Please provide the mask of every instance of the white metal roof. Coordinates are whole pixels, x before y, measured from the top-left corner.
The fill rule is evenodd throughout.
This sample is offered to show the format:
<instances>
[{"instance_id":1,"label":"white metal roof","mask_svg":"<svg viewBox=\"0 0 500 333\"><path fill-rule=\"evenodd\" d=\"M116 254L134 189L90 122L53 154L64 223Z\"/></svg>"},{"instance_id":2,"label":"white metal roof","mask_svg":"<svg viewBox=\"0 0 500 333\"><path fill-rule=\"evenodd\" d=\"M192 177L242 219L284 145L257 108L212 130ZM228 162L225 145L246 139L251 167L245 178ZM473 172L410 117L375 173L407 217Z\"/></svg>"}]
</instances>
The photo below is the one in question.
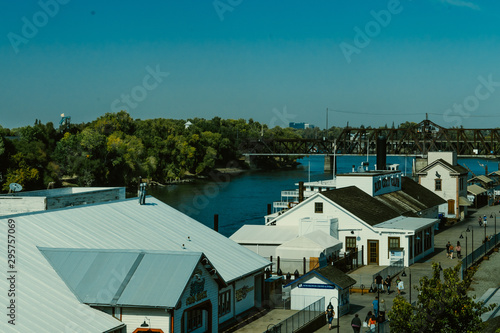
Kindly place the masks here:
<instances>
[{"instance_id":1,"label":"white metal roof","mask_svg":"<svg viewBox=\"0 0 500 333\"><path fill-rule=\"evenodd\" d=\"M137 250L126 251L122 250L67 249L41 248L41 251L58 274L82 303L94 305L113 306L151 307L174 308L187 284L196 266L202 257L202 253L196 252L165 251L145 252Z\"/></svg>"},{"instance_id":2,"label":"white metal roof","mask_svg":"<svg viewBox=\"0 0 500 333\"><path fill-rule=\"evenodd\" d=\"M303 249L307 249L311 248L315 249L324 250L330 248L334 248L334 250L340 250L342 246L342 242L328 234L320 230L316 230L312 232L301 236L284 243L277 248L282 249L296 249L298 248Z\"/></svg>"},{"instance_id":3,"label":"white metal roof","mask_svg":"<svg viewBox=\"0 0 500 333\"><path fill-rule=\"evenodd\" d=\"M121 326L121 322L102 312L81 304L43 255L37 247L59 248L114 249L126 250L130 249L170 251L203 252L226 282L233 281L252 272L257 271L269 264L267 260L158 200L148 196L145 205L139 205L136 198L97 204L79 206L55 210L7 216L2 216L0 220L2 235L8 235L8 218L15 220L16 249L17 259L15 269L19 272L17 301L19 305L17 332L54 332L54 322L63 331L102 332ZM7 320L1 320L0 332L13 331ZM0 279L0 289L8 290L8 279ZM7 304L9 300L6 292L0 295L0 304ZM0 246L6 250L7 237L1 237ZM4 272L6 272L6 261L4 260Z\"/></svg>"},{"instance_id":4,"label":"white metal roof","mask_svg":"<svg viewBox=\"0 0 500 333\"><path fill-rule=\"evenodd\" d=\"M230 237L230 239L240 244L281 244L298 236L298 227L285 227L269 225L244 225Z\"/></svg>"},{"instance_id":5,"label":"white metal roof","mask_svg":"<svg viewBox=\"0 0 500 333\"><path fill-rule=\"evenodd\" d=\"M407 231L411 232L412 231L414 232L427 227L434 225L439 220L431 218L409 217L400 216L378 224L373 227L387 229L398 229Z\"/></svg>"}]
</instances>

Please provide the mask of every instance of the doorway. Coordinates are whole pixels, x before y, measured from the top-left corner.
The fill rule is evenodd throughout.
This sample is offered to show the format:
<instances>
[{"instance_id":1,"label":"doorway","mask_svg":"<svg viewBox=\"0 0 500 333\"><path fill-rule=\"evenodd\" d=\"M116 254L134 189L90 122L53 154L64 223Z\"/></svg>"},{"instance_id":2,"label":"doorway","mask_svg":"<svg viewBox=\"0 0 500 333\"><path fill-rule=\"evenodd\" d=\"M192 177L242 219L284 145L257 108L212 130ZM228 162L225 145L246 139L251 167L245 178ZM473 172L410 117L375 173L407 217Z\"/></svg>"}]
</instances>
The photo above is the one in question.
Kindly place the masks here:
<instances>
[{"instance_id":1,"label":"doorway","mask_svg":"<svg viewBox=\"0 0 500 333\"><path fill-rule=\"evenodd\" d=\"M377 240L368 240L368 264L372 264L377 265L379 264L379 241Z\"/></svg>"}]
</instances>

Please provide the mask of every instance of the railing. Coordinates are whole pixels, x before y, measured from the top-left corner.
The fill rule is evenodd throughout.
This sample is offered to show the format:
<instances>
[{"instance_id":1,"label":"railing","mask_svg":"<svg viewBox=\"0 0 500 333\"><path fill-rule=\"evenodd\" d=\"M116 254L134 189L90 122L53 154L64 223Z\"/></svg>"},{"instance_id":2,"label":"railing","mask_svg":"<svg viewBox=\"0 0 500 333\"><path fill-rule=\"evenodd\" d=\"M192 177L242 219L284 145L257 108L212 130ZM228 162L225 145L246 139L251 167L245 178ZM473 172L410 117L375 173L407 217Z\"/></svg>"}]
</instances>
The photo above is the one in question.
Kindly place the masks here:
<instances>
[{"instance_id":1,"label":"railing","mask_svg":"<svg viewBox=\"0 0 500 333\"><path fill-rule=\"evenodd\" d=\"M390 265L382 270L373 275L372 280L372 284L375 279L375 277L379 275L383 278L384 278L388 275L392 277L397 274L401 272L404 268L404 263L403 259L401 259L390 263Z\"/></svg>"},{"instance_id":2,"label":"railing","mask_svg":"<svg viewBox=\"0 0 500 333\"><path fill-rule=\"evenodd\" d=\"M500 232L496 236L496 245L495 242L495 235L492 235L487 242L482 244L477 248L462 259L461 272L462 280L464 277L464 275L467 269L473 265L494 248L500 243Z\"/></svg>"},{"instance_id":3,"label":"railing","mask_svg":"<svg viewBox=\"0 0 500 333\"><path fill-rule=\"evenodd\" d=\"M325 311L325 298L321 296L321 298L307 306L303 309L265 331L264 333L292 333L306 325L316 319L320 316L324 315Z\"/></svg>"},{"instance_id":4,"label":"railing","mask_svg":"<svg viewBox=\"0 0 500 333\"><path fill-rule=\"evenodd\" d=\"M361 250L356 249L355 251L351 252L345 254L344 257L333 261L333 266L338 269L346 273L363 266L363 253L364 249L363 246Z\"/></svg>"},{"instance_id":5,"label":"railing","mask_svg":"<svg viewBox=\"0 0 500 333\"><path fill-rule=\"evenodd\" d=\"M299 191L297 190L284 190L286 191L281 191L281 197L297 197L297 199L299 195Z\"/></svg>"}]
</instances>

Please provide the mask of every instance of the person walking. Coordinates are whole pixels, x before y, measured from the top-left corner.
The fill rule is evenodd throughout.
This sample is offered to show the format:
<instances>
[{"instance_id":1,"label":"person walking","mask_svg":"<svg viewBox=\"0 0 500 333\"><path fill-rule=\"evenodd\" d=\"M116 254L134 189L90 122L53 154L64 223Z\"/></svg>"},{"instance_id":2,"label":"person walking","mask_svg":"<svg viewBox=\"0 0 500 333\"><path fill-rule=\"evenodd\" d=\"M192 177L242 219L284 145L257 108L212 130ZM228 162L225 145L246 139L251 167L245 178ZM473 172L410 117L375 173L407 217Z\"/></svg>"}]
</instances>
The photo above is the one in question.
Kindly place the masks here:
<instances>
[{"instance_id":1,"label":"person walking","mask_svg":"<svg viewBox=\"0 0 500 333\"><path fill-rule=\"evenodd\" d=\"M351 322L351 326L353 329L354 333L359 333L361 328L361 321L358 315L359 314L355 314L355 316L352 320Z\"/></svg>"},{"instance_id":2,"label":"person walking","mask_svg":"<svg viewBox=\"0 0 500 333\"><path fill-rule=\"evenodd\" d=\"M372 315L369 320L368 326L369 328L369 332L376 332L376 316L374 315Z\"/></svg>"},{"instance_id":3,"label":"person walking","mask_svg":"<svg viewBox=\"0 0 500 333\"><path fill-rule=\"evenodd\" d=\"M384 284L387 290L387 293L390 294L391 285L392 283L392 278L391 280L390 275L387 275L386 279L384 280Z\"/></svg>"},{"instance_id":4,"label":"person walking","mask_svg":"<svg viewBox=\"0 0 500 333\"><path fill-rule=\"evenodd\" d=\"M402 290L404 290L404 285L403 281L399 278L399 275L396 280L397 287L398 291L398 295L401 295Z\"/></svg>"},{"instance_id":5,"label":"person walking","mask_svg":"<svg viewBox=\"0 0 500 333\"><path fill-rule=\"evenodd\" d=\"M462 255L461 257L461 248L460 241L457 241L457 244L455 250L456 250L457 258L460 259L461 259Z\"/></svg>"},{"instance_id":6,"label":"person walking","mask_svg":"<svg viewBox=\"0 0 500 333\"><path fill-rule=\"evenodd\" d=\"M335 315L335 312L331 303L330 303L327 308L326 312L325 312L327 316L328 326L329 330L333 329L332 328L332 322Z\"/></svg>"},{"instance_id":7,"label":"person walking","mask_svg":"<svg viewBox=\"0 0 500 333\"><path fill-rule=\"evenodd\" d=\"M449 240L446 245L446 250L447 258L451 257L450 256L450 248L451 244Z\"/></svg>"},{"instance_id":8,"label":"person walking","mask_svg":"<svg viewBox=\"0 0 500 333\"><path fill-rule=\"evenodd\" d=\"M373 308L374 312L375 318L378 317L379 309L379 303L378 296L376 296L374 301L372 303Z\"/></svg>"},{"instance_id":9,"label":"person walking","mask_svg":"<svg viewBox=\"0 0 500 333\"><path fill-rule=\"evenodd\" d=\"M383 299L381 299L379 305L379 311L378 322L381 323L385 322L386 308L385 300Z\"/></svg>"}]
</instances>

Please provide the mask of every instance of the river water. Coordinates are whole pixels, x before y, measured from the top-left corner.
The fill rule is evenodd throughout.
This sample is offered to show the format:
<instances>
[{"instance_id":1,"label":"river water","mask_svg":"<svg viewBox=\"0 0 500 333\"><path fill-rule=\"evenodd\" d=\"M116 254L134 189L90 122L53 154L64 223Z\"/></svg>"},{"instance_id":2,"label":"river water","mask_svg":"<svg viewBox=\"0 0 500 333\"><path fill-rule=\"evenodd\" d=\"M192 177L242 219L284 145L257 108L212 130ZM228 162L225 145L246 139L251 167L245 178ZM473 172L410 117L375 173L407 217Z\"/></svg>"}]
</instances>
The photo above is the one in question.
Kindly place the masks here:
<instances>
[{"instance_id":1,"label":"river water","mask_svg":"<svg viewBox=\"0 0 500 333\"><path fill-rule=\"evenodd\" d=\"M196 220L212 228L214 221L214 214L219 214L219 232L226 236L230 236L244 224L264 224L264 216L267 212L267 205L280 200L281 191L296 189L296 184L300 181L311 181L331 179L332 175L323 171L324 163L324 156L311 156L298 160L301 164L295 168L269 171L263 171L251 170L232 175L221 175L219 179L212 179L163 187L151 188L148 193L171 206L185 213ZM472 159L459 159L458 163L462 165L466 164L476 175L485 174L485 169L479 163L488 166L488 172L498 171L498 161L494 160ZM353 164L357 167L366 160L367 156L337 156L337 174L351 172ZM387 156L387 164L399 164L401 170L411 177L413 157ZM368 156L370 169L373 169L376 162L376 156Z\"/></svg>"}]
</instances>

